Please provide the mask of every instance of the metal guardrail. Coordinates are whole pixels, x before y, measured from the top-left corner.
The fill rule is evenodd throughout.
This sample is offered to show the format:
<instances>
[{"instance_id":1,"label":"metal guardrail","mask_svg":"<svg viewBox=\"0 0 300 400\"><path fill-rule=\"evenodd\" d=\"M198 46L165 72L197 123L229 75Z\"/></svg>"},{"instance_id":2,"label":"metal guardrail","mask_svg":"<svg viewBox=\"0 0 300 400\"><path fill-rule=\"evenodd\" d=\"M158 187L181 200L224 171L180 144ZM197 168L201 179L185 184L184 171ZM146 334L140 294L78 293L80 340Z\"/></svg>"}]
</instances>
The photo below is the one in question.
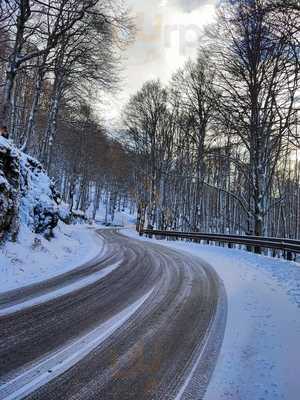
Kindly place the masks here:
<instances>
[{"instance_id":1,"label":"metal guardrail","mask_svg":"<svg viewBox=\"0 0 300 400\"><path fill-rule=\"evenodd\" d=\"M217 234L193 232L163 231L161 230L141 229L140 232L141 235L145 234L151 236L169 237L187 239L194 241L205 241L209 244L211 242L224 243L228 243L230 248L233 244L246 245L248 251L253 251L260 254L262 248L282 251L284 256L289 260L294 260L296 254L300 254L300 241L292 239L267 237L250 236Z\"/></svg>"}]
</instances>

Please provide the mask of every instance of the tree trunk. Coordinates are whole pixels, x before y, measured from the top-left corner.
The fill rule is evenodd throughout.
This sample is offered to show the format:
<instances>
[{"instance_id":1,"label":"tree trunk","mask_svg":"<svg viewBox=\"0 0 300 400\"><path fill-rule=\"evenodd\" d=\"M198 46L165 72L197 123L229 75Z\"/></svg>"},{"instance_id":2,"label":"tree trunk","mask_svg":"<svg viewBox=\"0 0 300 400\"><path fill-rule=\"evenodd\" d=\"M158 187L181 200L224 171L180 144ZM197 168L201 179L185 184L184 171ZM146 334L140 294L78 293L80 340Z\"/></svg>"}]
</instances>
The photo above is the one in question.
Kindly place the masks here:
<instances>
[{"instance_id":1,"label":"tree trunk","mask_svg":"<svg viewBox=\"0 0 300 400\"><path fill-rule=\"evenodd\" d=\"M13 63L10 63L7 69L6 76L6 80L4 90L4 94L3 101L1 105L0 119L1 127L9 127L10 125L10 114L12 106L13 101L14 103L13 96L13 91L14 83L16 75L16 68Z\"/></svg>"},{"instance_id":2,"label":"tree trunk","mask_svg":"<svg viewBox=\"0 0 300 400\"><path fill-rule=\"evenodd\" d=\"M42 92L43 82L45 74L45 70L44 66L38 69L36 82L34 94L30 112L27 124L25 138L23 145L23 149L25 150L25 149L30 142L30 141L33 131L36 119L36 115L38 110L40 97Z\"/></svg>"}]
</instances>

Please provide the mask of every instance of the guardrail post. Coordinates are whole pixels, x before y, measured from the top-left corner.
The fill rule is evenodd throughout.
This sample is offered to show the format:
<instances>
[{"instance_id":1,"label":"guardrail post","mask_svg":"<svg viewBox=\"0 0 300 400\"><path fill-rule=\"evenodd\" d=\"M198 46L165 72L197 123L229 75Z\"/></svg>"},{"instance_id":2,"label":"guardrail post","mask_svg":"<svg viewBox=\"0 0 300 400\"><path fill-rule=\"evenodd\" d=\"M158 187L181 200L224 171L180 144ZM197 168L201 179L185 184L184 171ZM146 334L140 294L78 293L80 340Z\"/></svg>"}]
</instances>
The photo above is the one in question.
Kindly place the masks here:
<instances>
[{"instance_id":1,"label":"guardrail post","mask_svg":"<svg viewBox=\"0 0 300 400\"><path fill-rule=\"evenodd\" d=\"M254 252L257 254L261 254L261 247L257 246L254 247Z\"/></svg>"},{"instance_id":2,"label":"guardrail post","mask_svg":"<svg viewBox=\"0 0 300 400\"><path fill-rule=\"evenodd\" d=\"M144 232L145 218L144 211L142 214L141 212L141 217L139 223L139 235L142 236L143 236Z\"/></svg>"},{"instance_id":3,"label":"guardrail post","mask_svg":"<svg viewBox=\"0 0 300 400\"><path fill-rule=\"evenodd\" d=\"M149 224L148 223L147 230L153 231L153 226ZM149 233L148 236L151 240L153 238L153 234L151 233Z\"/></svg>"},{"instance_id":4,"label":"guardrail post","mask_svg":"<svg viewBox=\"0 0 300 400\"><path fill-rule=\"evenodd\" d=\"M287 255L286 253L287 257L288 262L289 261L293 261L294 259L293 253L291 251L287 251Z\"/></svg>"}]
</instances>

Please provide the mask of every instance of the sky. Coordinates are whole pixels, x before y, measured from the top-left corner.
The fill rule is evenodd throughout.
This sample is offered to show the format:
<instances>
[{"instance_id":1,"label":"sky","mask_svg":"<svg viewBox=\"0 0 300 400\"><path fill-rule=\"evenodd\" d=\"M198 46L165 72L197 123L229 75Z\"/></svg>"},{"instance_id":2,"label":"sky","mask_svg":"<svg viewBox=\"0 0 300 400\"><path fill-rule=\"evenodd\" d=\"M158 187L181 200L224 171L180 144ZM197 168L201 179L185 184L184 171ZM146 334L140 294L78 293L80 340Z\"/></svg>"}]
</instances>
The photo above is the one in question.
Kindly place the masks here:
<instances>
[{"instance_id":1,"label":"sky","mask_svg":"<svg viewBox=\"0 0 300 400\"><path fill-rule=\"evenodd\" d=\"M124 55L124 69L120 89L116 95L107 99L102 107L101 115L105 114L105 119L111 124L117 123L120 118L122 109L132 94L141 88L145 81L158 78L166 84L174 72L184 64L188 59L196 57L199 38L204 26L214 21L216 0L126 0L135 22L137 31L134 43L127 49Z\"/></svg>"}]
</instances>

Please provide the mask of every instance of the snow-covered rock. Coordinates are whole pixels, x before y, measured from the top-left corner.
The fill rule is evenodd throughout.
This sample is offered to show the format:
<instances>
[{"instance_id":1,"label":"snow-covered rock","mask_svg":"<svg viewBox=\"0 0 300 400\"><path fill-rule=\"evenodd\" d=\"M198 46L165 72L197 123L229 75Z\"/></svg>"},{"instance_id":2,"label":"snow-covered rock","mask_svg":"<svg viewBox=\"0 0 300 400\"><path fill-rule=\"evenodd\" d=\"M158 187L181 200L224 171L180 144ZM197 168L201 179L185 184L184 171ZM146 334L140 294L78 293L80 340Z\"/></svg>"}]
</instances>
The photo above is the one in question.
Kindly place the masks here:
<instances>
[{"instance_id":1,"label":"snow-covered rock","mask_svg":"<svg viewBox=\"0 0 300 400\"><path fill-rule=\"evenodd\" d=\"M19 200L20 170L19 169L19 156L13 147L9 145L6 139L0 137L0 240L4 240L9 236L14 240L18 234Z\"/></svg>"},{"instance_id":2,"label":"snow-covered rock","mask_svg":"<svg viewBox=\"0 0 300 400\"><path fill-rule=\"evenodd\" d=\"M59 211L58 209L59 215L59 219L64 222L64 223L68 225L71 224L72 220L70 210L70 208L68 204L62 201L59 205Z\"/></svg>"},{"instance_id":3,"label":"snow-covered rock","mask_svg":"<svg viewBox=\"0 0 300 400\"><path fill-rule=\"evenodd\" d=\"M15 238L18 231L19 224L24 225L34 232L43 234L47 237L51 237L58 222L60 213L59 206L61 202L60 195L55 189L54 184L38 161L15 148L11 142L0 136L0 238L4 239L7 237Z\"/></svg>"}]
</instances>

